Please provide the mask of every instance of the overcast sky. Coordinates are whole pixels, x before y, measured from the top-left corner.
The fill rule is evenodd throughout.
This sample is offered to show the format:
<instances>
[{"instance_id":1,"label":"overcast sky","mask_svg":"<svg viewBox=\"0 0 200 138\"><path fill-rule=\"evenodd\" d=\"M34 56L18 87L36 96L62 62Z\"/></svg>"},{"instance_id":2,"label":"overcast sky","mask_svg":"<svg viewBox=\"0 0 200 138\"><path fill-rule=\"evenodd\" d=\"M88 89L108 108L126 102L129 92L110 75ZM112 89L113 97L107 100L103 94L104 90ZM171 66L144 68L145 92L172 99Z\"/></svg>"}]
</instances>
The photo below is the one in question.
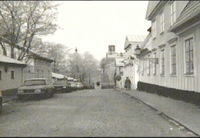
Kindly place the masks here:
<instances>
[{"instance_id":1,"label":"overcast sky","mask_svg":"<svg viewBox=\"0 0 200 138\"><path fill-rule=\"evenodd\" d=\"M60 1L61 4L58 8L58 12L57 23L62 28L58 30L52 35L44 36L43 40L46 41L54 42L63 44L70 48L74 48L73 49L72 53L77 46L77 48L79 53L83 53L88 50L95 58L99 60L104 57L110 44L116 45L116 52L124 52L123 49L126 35L147 35L147 30L150 26L150 22L145 19L146 10L148 1Z\"/></svg>"}]
</instances>

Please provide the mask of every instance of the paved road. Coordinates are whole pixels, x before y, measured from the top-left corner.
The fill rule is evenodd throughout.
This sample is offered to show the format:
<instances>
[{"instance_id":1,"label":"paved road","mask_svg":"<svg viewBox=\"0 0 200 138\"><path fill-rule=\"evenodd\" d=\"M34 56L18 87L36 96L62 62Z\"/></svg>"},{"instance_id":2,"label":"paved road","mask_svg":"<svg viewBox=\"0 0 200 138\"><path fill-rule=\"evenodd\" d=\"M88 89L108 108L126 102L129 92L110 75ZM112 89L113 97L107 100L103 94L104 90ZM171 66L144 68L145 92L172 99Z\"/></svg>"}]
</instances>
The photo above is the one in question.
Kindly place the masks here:
<instances>
[{"instance_id":1,"label":"paved road","mask_svg":"<svg viewBox=\"0 0 200 138\"><path fill-rule=\"evenodd\" d=\"M36 101L18 101L9 103L4 106L3 112L0 116L0 136L192 136L192 134L186 131L179 128L173 124L166 120L160 116L154 111L145 105L133 99L129 96L113 90L85 90L71 93L63 94L56 94L53 98Z\"/></svg>"}]
</instances>

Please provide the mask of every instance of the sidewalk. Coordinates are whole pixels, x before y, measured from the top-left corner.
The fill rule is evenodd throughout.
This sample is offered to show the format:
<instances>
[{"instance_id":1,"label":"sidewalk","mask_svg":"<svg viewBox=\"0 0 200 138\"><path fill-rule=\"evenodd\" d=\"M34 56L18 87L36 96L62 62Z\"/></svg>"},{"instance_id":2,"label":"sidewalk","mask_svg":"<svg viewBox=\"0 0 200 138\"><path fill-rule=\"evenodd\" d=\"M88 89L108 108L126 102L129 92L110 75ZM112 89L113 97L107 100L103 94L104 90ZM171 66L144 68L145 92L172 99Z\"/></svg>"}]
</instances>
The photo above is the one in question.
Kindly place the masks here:
<instances>
[{"instance_id":1,"label":"sidewalk","mask_svg":"<svg viewBox=\"0 0 200 138\"><path fill-rule=\"evenodd\" d=\"M156 95L158 94L153 94L145 92L134 90L127 91L125 90L121 90L119 91L124 92L136 98L153 107L159 111L164 113L168 116L179 122L199 135L200 135L200 107L197 106L189 103L178 100L175 100L167 97Z\"/></svg>"}]
</instances>

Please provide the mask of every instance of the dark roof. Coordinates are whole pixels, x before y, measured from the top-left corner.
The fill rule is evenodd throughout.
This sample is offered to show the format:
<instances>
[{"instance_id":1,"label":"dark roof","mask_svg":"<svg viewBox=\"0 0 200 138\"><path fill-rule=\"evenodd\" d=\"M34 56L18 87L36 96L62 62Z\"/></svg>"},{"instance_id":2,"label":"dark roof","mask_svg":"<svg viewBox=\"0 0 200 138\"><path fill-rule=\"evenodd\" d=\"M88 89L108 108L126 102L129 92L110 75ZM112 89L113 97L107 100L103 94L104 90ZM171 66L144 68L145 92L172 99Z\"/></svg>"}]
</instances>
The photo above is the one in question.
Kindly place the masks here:
<instances>
[{"instance_id":1,"label":"dark roof","mask_svg":"<svg viewBox=\"0 0 200 138\"><path fill-rule=\"evenodd\" d=\"M188 23L190 24L195 21L199 21L200 17L200 1L189 1L185 8L183 10L180 15L177 19L175 23L170 29L171 31L175 31L176 30L180 27L187 24Z\"/></svg>"},{"instance_id":2,"label":"dark roof","mask_svg":"<svg viewBox=\"0 0 200 138\"><path fill-rule=\"evenodd\" d=\"M54 60L43 56L38 54L31 50L29 50L30 54L33 56L35 57L33 58L37 58L45 60L51 62L55 61ZM20 49L24 49L24 47L17 45L15 46Z\"/></svg>"},{"instance_id":3,"label":"dark roof","mask_svg":"<svg viewBox=\"0 0 200 138\"><path fill-rule=\"evenodd\" d=\"M54 60L40 55L34 52L30 51L30 52L34 58L39 59L45 60L51 62L55 61Z\"/></svg>"},{"instance_id":4,"label":"dark roof","mask_svg":"<svg viewBox=\"0 0 200 138\"><path fill-rule=\"evenodd\" d=\"M145 40L146 36L144 35L127 35L126 37L126 41L129 43L123 47L125 48L123 49L126 49L131 46L131 44L135 42L136 43L143 42ZM126 42L124 43L126 44Z\"/></svg>"},{"instance_id":5,"label":"dark roof","mask_svg":"<svg viewBox=\"0 0 200 138\"><path fill-rule=\"evenodd\" d=\"M160 1L149 1L148 4L146 14L146 19L148 19L151 14L156 7Z\"/></svg>"},{"instance_id":6,"label":"dark roof","mask_svg":"<svg viewBox=\"0 0 200 138\"><path fill-rule=\"evenodd\" d=\"M26 64L22 62L12 58L2 55L0 55L0 63L11 64L23 66L26 66Z\"/></svg>"}]
</instances>

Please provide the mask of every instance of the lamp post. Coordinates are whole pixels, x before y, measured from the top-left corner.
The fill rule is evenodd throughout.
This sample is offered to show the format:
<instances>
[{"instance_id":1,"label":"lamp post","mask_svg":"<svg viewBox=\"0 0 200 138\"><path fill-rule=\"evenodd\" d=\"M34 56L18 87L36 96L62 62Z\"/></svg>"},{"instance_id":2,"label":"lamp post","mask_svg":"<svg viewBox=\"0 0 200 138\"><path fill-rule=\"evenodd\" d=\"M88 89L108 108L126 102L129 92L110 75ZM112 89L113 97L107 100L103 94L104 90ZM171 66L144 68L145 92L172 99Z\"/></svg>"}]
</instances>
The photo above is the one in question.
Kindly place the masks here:
<instances>
[{"instance_id":1,"label":"lamp post","mask_svg":"<svg viewBox=\"0 0 200 138\"><path fill-rule=\"evenodd\" d=\"M76 56L75 54L76 58L76 64L75 62L76 66L76 79L80 80L80 74L78 64L78 49L76 47L75 52Z\"/></svg>"},{"instance_id":2,"label":"lamp post","mask_svg":"<svg viewBox=\"0 0 200 138\"><path fill-rule=\"evenodd\" d=\"M158 58L142 58L140 57L142 52L142 50L143 50L145 49L141 49L138 44L135 49L135 53L136 57L142 60L148 60L157 64L158 64Z\"/></svg>"}]
</instances>

